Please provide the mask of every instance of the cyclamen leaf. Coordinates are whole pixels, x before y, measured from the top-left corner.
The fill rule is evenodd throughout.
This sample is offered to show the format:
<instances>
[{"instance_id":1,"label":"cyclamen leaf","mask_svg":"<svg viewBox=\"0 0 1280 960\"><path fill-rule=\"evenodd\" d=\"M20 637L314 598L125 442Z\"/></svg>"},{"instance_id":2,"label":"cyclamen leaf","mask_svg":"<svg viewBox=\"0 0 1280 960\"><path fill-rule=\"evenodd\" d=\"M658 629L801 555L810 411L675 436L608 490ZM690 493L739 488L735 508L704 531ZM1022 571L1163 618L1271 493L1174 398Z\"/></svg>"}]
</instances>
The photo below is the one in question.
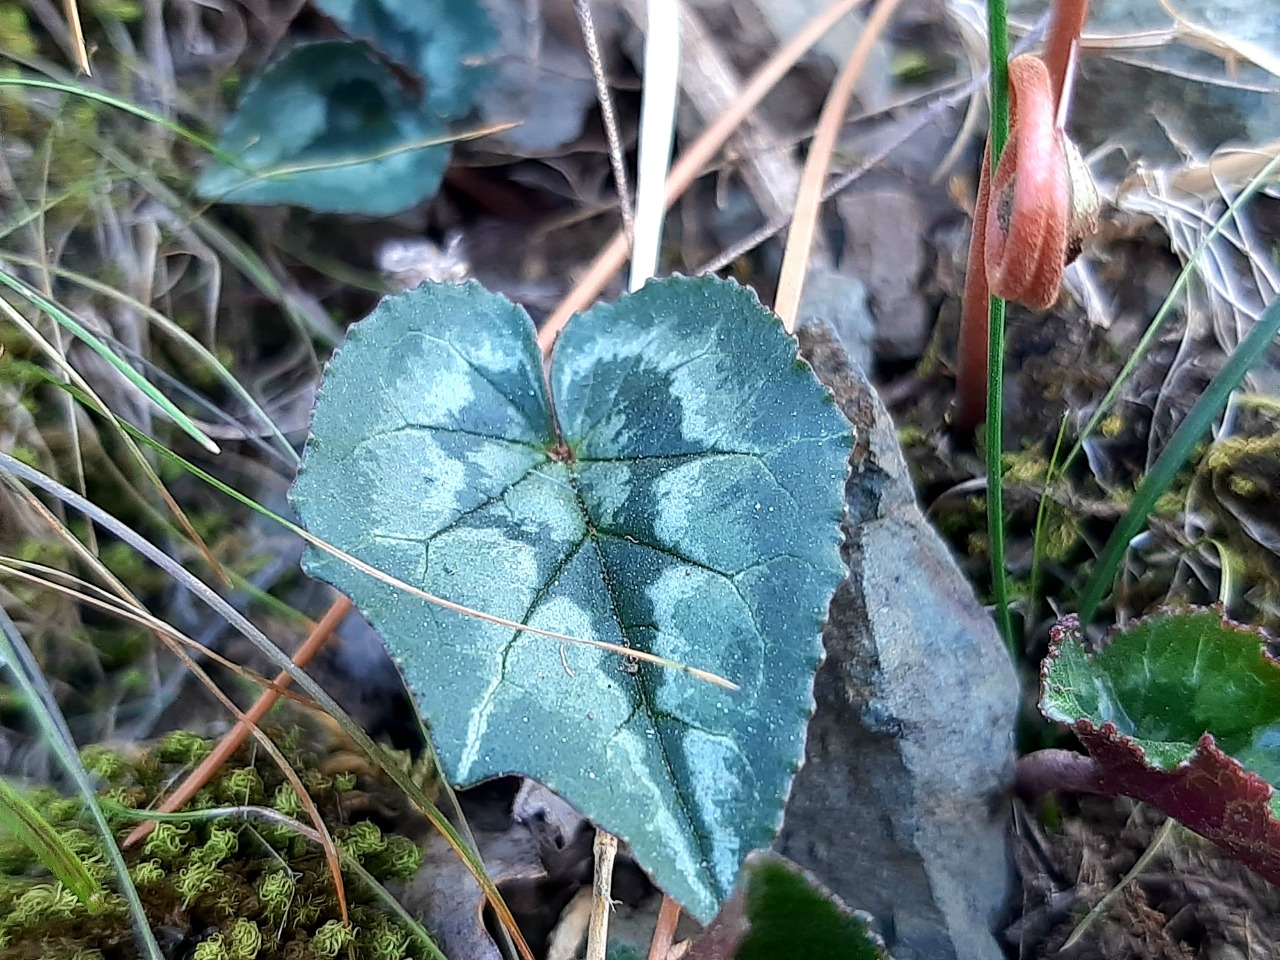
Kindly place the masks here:
<instances>
[{"instance_id":1,"label":"cyclamen leaf","mask_svg":"<svg viewBox=\"0 0 1280 960\"><path fill-rule=\"evenodd\" d=\"M870 916L851 910L794 863L776 854L757 851L746 860L737 892L685 954L688 960L890 960L880 940L869 929Z\"/></svg>"},{"instance_id":2,"label":"cyclamen leaf","mask_svg":"<svg viewBox=\"0 0 1280 960\"><path fill-rule=\"evenodd\" d=\"M837 548L852 430L796 351L795 342L747 289L712 278L672 278L572 318L551 359L549 399L531 321L522 309L476 285L428 285L386 300L354 327L327 369L292 500L311 533L426 591L498 616L567 634L635 647L712 672L742 685L739 692L581 645L564 644L452 613L386 586L328 556L309 551L307 569L345 591L381 632L429 724L447 777L460 785L518 771L550 786L626 841L659 884L705 922L729 893L746 853L772 840L803 746L826 606L844 571Z\"/></svg>"},{"instance_id":3,"label":"cyclamen leaf","mask_svg":"<svg viewBox=\"0 0 1280 960\"><path fill-rule=\"evenodd\" d=\"M445 119L464 117L492 69L480 62L496 46L497 34L479 0L317 0L317 7L341 24L350 35L369 41L377 50L416 74L423 80L427 109Z\"/></svg>"},{"instance_id":4,"label":"cyclamen leaf","mask_svg":"<svg viewBox=\"0 0 1280 960\"><path fill-rule=\"evenodd\" d=\"M382 216L396 214L435 194L450 156L443 123L421 110L408 96L390 70L376 60L362 42L328 41L297 46L289 51L245 91L237 110L220 135L218 147L238 160L239 167L214 161L196 183L201 196L227 202L249 204L294 204L322 212Z\"/></svg>"},{"instance_id":5,"label":"cyclamen leaf","mask_svg":"<svg viewBox=\"0 0 1280 960\"><path fill-rule=\"evenodd\" d=\"M1158 613L1114 632L1098 652L1089 652L1079 636L1077 618L1067 617L1052 630L1049 654L1042 666L1040 709L1048 719L1070 725L1096 763L1098 789L1139 799L1159 808L1274 883L1280 883L1280 802L1274 789L1280 781L1280 664L1268 653L1261 632L1227 620L1217 608Z\"/></svg>"}]
</instances>

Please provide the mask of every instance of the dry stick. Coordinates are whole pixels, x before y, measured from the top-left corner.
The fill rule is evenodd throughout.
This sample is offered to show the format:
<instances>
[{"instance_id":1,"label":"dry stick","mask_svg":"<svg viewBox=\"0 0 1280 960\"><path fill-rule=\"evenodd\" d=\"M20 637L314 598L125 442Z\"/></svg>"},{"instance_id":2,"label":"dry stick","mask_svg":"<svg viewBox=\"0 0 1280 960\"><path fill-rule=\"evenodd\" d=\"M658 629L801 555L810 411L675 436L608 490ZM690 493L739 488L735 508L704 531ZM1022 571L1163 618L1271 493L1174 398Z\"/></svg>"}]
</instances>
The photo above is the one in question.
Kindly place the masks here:
<instances>
[{"instance_id":1,"label":"dry stick","mask_svg":"<svg viewBox=\"0 0 1280 960\"><path fill-rule=\"evenodd\" d=\"M648 955L646 960L666 960L673 944L675 932L681 913L680 905L664 893L660 908Z\"/></svg>"},{"instance_id":2,"label":"dry stick","mask_svg":"<svg viewBox=\"0 0 1280 960\"><path fill-rule=\"evenodd\" d=\"M618 838L602 830L597 830L594 845L594 876L592 892L592 908L588 928L587 948L585 960L605 960L607 948L607 931L609 915L612 910L611 884L613 867L618 847Z\"/></svg>"},{"instance_id":3,"label":"dry stick","mask_svg":"<svg viewBox=\"0 0 1280 960\"><path fill-rule=\"evenodd\" d=\"M782 138L759 114L750 114L743 122L727 146L726 154L733 155L734 164L760 212L767 221L790 213L800 178L800 169L790 150L777 148ZM682 9L681 28L683 38L681 62L681 86L696 112L705 120L709 121L724 111L737 97L741 88L741 76L729 61L697 12L684 5ZM635 4L641 0L627 0Z\"/></svg>"},{"instance_id":4,"label":"dry stick","mask_svg":"<svg viewBox=\"0 0 1280 960\"><path fill-rule=\"evenodd\" d=\"M863 4L867 0L839 0L812 20L758 70L743 89L738 99L706 129L673 166L666 183L665 205L668 209L710 162L736 128L795 63L845 15ZM626 236L620 230L611 240L540 329L537 341L544 354L548 353L557 335L573 314L590 306L626 262L628 251Z\"/></svg>"},{"instance_id":5,"label":"dry stick","mask_svg":"<svg viewBox=\"0 0 1280 960\"><path fill-rule=\"evenodd\" d=\"M588 0L574 0L574 10L579 23L596 87L597 98L602 114L623 225L624 235L629 239L634 236L634 209L629 187L625 162L625 156L616 111L606 75Z\"/></svg>"},{"instance_id":6,"label":"dry stick","mask_svg":"<svg viewBox=\"0 0 1280 960\"><path fill-rule=\"evenodd\" d=\"M71 43L78 68L87 76L91 76L91 68L78 8L77 0L64 0L64 6L71 37Z\"/></svg>"},{"instance_id":7,"label":"dry stick","mask_svg":"<svg viewBox=\"0 0 1280 960\"><path fill-rule=\"evenodd\" d=\"M292 682L290 676L282 671L276 677L272 686L265 690L231 730L226 733L212 751L182 783L159 805L158 812L169 813L177 811L189 801L230 758L279 699L282 691ZM305 667L314 657L352 608L351 600L339 595L293 656L291 661L299 668ZM126 849L146 837L156 825L156 821L146 821L137 825L121 846Z\"/></svg>"},{"instance_id":8,"label":"dry stick","mask_svg":"<svg viewBox=\"0 0 1280 960\"><path fill-rule=\"evenodd\" d=\"M331 875L342 922L349 922L347 901L338 851L331 834L320 813L318 808L299 777L273 741L254 724L248 724L248 718L195 661L178 645L173 648L174 654L206 687L213 696L231 713L237 716L240 723L244 723L266 753L275 761L281 772L292 787L301 805L311 820L319 837Z\"/></svg>"},{"instance_id":9,"label":"dry stick","mask_svg":"<svg viewBox=\"0 0 1280 960\"><path fill-rule=\"evenodd\" d=\"M833 85L824 104L806 162L796 200L793 225L787 240L773 310L781 317L787 333L793 333L798 317L802 292L817 223L822 194L832 154L856 84L862 73L876 41L885 28L901 0L880 0L865 25L845 65Z\"/></svg>"}]
</instances>

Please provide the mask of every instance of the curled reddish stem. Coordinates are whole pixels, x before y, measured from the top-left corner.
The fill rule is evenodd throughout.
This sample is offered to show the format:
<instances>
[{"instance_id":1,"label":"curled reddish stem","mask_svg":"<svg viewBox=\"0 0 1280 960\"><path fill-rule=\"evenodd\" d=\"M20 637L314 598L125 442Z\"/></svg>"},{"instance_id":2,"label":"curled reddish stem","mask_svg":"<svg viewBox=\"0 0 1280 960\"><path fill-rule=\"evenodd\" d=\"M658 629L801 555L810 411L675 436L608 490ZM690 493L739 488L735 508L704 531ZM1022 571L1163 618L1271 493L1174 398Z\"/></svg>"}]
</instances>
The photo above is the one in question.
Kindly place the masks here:
<instances>
[{"instance_id":1,"label":"curled reddish stem","mask_svg":"<svg viewBox=\"0 0 1280 960\"><path fill-rule=\"evenodd\" d=\"M1043 60L1025 55L1010 62L1010 139L997 167L989 194L982 256L991 293L1040 311L1052 306L1058 296L1065 264L1072 203L1068 163L1061 135L1056 129L1049 76Z\"/></svg>"},{"instance_id":2,"label":"curled reddish stem","mask_svg":"<svg viewBox=\"0 0 1280 960\"><path fill-rule=\"evenodd\" d=\"M1058 125L1058 109L1067 81L1068 65L1087 10L1087 0L1058 0L1045 61L1025 54L1009 63L1010 111L1010 138L992 178L989 143L982 164L966 273L960 330L957 426L966 430L975 428L985 417L988 355L988 305L991 294L1040 311L1051 307L1059 295L1064 268L1079 250L1083 237L1093 232L1096 221L1096 196L1078 153Z\"/></svg>"}]
</instances>

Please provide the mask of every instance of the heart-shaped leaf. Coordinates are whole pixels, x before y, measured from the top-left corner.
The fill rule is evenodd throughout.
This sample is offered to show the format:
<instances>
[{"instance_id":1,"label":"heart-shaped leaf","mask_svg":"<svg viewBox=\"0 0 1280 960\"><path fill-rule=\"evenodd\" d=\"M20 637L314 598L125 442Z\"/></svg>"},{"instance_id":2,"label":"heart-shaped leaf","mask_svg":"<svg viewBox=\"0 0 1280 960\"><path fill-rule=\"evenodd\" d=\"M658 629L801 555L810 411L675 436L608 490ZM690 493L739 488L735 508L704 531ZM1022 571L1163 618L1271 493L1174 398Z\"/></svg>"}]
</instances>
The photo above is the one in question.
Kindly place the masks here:
<instances>
[{"instance_id":1,"label":"heart-shaped leaf","mask_svg":"<svg viewBox=\"0 0 1280 960\"><path fill-rule=\"evenodd\" d=\"M296 204L316 211L381 216L399 213L436 193L450 155L443 123L418 107L386 66L378 62L361 42L327 41L294 47L245 91L237 110L220 135L219 148L237 159L239 167L215 161L197 181L200 195L221 201L249 204Z\"/></svg>"},{"instance_id":2,"label":"heart-shaped leaf","mask_svg":"<svg viewBox=\"0 0 1280 960\"><path fill-rule=\"evenodd\" d=\"M381 53L416 74L423 82L426 109L444 119L458 119L467 113L491 68L481 62L493 49L498 36L479 0L317 0L317 7L341 24L350 35L369 41Z\"/></svg>"},{"instance_id":3,"label":"heart-shaped leaf","mask_svg":"<svg viewBox=\"0 0 1280 960\"><path fill-rule=\"evenodd\" d=\"M1097 653L1087 651L1074 616L1064 620L1052 630L1050 651L1042 667L1040 709L1048 719L1070 725L1094 760L1091 788L1128 796L1150 803L1208 839L1274 883L1280 883L1280 805L1274 788L1280 781L1280 663L1267 653L1264 637L1257 630L1228 621L1217 608L1159 613L1115 631Z\"/></svg>"},{"instance_id":4,"label":"heart-shaped leaf","mask_svg":"<svg viewBox=\"0 0 1280 960\"><path fill-rule=\"evenodd\" d=\"M844 571L837 549L851 430L777 321L745 288L712 278L673 278L575 317L562 332L551 363L549 400L531 321L522 309L478 286L429 285L386 300L351 332L326 371L293 500L311 532L400 579L468 607L556 632L618 644L711 671L740 685L738 692L594 648L559 642L440 609L312 550L307 569L344 590L380 630L429 723L447 776L460 784L518 771L550 786L627 841L659 884L705 922L728 894L747 851L769 844L802 754L826 606Z\"/></svg>"}]
</instances>

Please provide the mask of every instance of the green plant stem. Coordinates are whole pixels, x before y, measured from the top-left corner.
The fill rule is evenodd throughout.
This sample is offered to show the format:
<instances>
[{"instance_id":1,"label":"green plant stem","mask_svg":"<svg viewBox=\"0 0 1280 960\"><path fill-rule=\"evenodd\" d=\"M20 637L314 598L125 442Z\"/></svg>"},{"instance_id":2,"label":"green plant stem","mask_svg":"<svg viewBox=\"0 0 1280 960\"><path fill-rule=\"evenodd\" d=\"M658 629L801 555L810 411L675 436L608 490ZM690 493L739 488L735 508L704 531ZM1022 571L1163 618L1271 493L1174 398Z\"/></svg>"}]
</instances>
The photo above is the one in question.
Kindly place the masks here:
<instances>
[{"instance_id":1,"label":"green plant stem","mask_svg":"<svg viewBox=\"0 0 1280 960\"><path fill-rule=\"evenodd\" d=\"M1005 529L1003 503L1003 435L1002 412L1005 301L993 296L989 302L988 335L988 387L986 432L987 512L993 596L998 624L1006 644L1016 657L1019 651L1014 636L1010 611L1005 556ZM988 0L991 121L989 137L992 178L1008 138L1009 129L1007 12L1005 0Z\"/></svg>"},{"instance_id":2,"label":"green plant stem","mask_svg":"<svg viewBox=\"0 0 1280 960\"><path fill-rule=\"evenodd\" d=\"M1238 387L1251 367L1271 346L1280 332L1280 296L1267 307L1250 331L1241 341L1177 428L1136 490L1133 501L1108 541L1086 588L1078 609L1082 624L1089 624L1114 580L1131 540L1141 529L1159 497L1169 488L1179 468L1190 459L1196 445L1225 406L1232 391Z\"/></svg>"},{"instance_id":3,"label":"green plant stem","mask_svg":"<svg viewBox=\"0 0 1280 960\"><path fill-rule=\"evenodd\" d=\"M1045 476L1043 488L1039 499L1032 543L1032 561L1029 587L1024 614L1024 622L1035 623L1038 616L1040 591L1045 557L1044 530L1047 520L1049 500L1052 494L1053 485L1061 473L1059 461L1066 436L1070 415L1064 414L1060 424L1054 447Z\"/></svg>"}]
</instances>

